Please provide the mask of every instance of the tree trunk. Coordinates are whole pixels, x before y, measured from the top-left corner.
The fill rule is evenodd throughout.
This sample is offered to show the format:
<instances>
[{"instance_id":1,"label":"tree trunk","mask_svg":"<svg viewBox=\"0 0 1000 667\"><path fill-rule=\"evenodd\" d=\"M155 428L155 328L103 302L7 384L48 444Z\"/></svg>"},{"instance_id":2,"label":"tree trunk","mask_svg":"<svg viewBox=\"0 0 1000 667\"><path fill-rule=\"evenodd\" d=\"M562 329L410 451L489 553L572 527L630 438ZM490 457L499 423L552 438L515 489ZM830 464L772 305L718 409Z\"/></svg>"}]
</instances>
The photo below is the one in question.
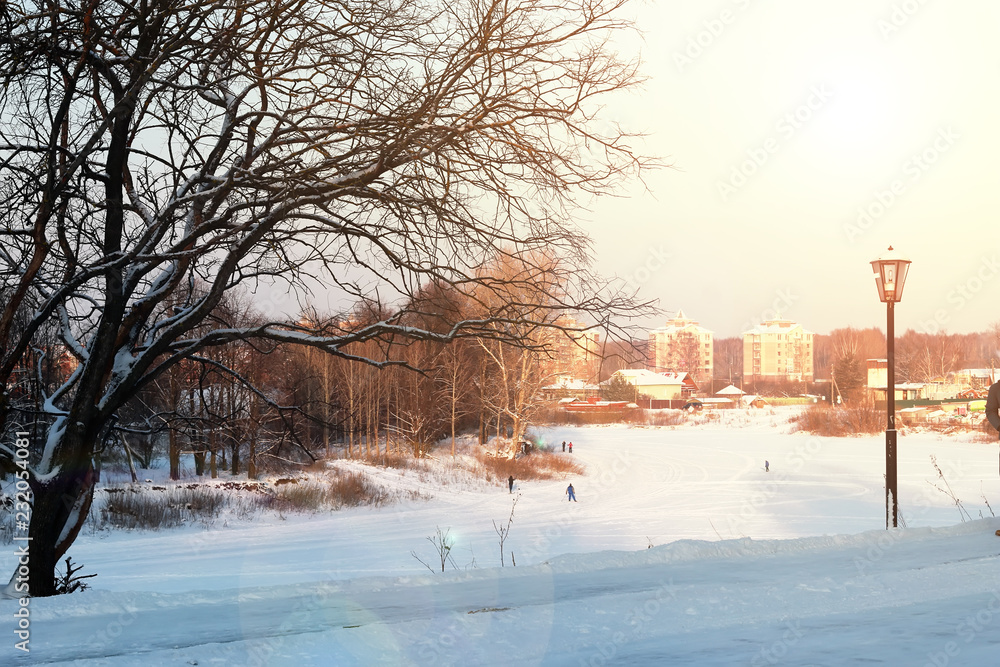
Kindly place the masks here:
<instances>
[{"instance_id":1,"label":"tree trunk","mask_svg":"<svg viewBox=\"0 0 1000 667\"><path fill-rule=\"evenodd\" d=\"M56 466L59 471L42 482L35 479L29 480L33 496L32 511L29 532L28 582L30 595L36 597L56 595L56 569L60 560L74 541L85 521L92 502L95 480L92 458L86 453L91 449L80 442L69 441L59 445L60 452L70 452L70 460L60 460L57 453ZM82 440L84 435L69 428L62 438Z\"/></svg>"},{"instance_id":2,"label":"tree trunk","mask_svg":"<svg viewBox=\"0 0 1000 667\"><path fill-rule=\"evenodd\" d=\"M496 453L498 456L500 452L501 442L502 416L498 409L496 416Z\"/></svg>"},{"instance_id":3,"label":"tree trunk","mask_svg":"<svg viewBox=\"0 0 1000 667\"><path fill-rule=\"evenodd\" d=\"M168 432L169 436L169 451L168 455L169 461L169 475L170 479L176 481L180 479L179 473L180 457L180 449L177 434L172 427Z\"/></svg>"},{"instance_id":4,"label":"tree trunk","mask_svg":"<svg viewBox=\"0 0 1000 667\"><path fill-rule=\"evenodd\" d=\"M348 380L348 427L349 431L348 450L348 458L353 458L355 439L355 400L354 373L353 362L348 361L348 368L350 372Z\"/></svg>"},{"instance_id":5,"label":"tree trunk","mask_svg":"<svg viewBox=\"0 0 1000 667\"><path fill-rule=\"evenodd\" d=\"M138 480L131 449L122 437L122 444L125 451L130 472L132 483L137 483ZM98 473L95 477L95 484L99 477Z\"/></svg>"},{"instance_id":6,"label":"tree trunk","mask_svg":"<svg viewBox=\"0 0 1000 667\"><path fill-rule=\"evenodd\" d=\"M255 461L257 437L255 432L250 435L249 447L247 463L247 475L248 479L255 479L257 475L256 465Z\"/></svg>"},{"instance_id":7,"label":"tree trunk","mask_svg":"<svg viewBox=\"0 0 1000 667\"><path fill-rule=\"evenodd\" d=\"M234 442L230 449L231 457L231 473L234 477L239 474L239 441Z\"/></svg>"},{"instance_id":8,"label":"tree trunk","mask_svg":"<svg viewBox=\"0 0 1000 667\"><path fill-rule=\"evenodd\" d=\"M322 428L322 435L326 458L330 457L330 442L329 423L330 419L329 408L330 397L329 378L329 360L325 354L323 360L323 412L324 414Z\"/></svg>"},{"instance_id":9,"label":"tree trunk","mask_svg":"<svg viewBox=\"0 0 1000 667\"><path fill-rule=\"evenodd\" d=\"M209 433L209 441L210 475L212 479L218 478L217 454L216 449L217 444L216 439L216 432L213 426Z\"/></svg>"}]
</instances>

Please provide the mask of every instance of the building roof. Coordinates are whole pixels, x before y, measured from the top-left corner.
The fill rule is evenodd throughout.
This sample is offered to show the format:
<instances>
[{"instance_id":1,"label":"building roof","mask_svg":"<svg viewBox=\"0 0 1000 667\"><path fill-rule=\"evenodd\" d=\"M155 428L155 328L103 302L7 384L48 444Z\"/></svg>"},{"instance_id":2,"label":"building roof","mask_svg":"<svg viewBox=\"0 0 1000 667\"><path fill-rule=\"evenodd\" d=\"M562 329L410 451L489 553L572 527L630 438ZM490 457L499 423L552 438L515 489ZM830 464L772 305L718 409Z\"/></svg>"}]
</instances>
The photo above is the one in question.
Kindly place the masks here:
<instances>
[{"instance_id":1,"label":"building roof","mask_svg":"<svg viewBox=\"0 0 1000 667\"><path fill-rule=\"evenodd\" d=\"M992 372L991 369L985 368L971 368L959 370L956 374L966 375L977 378L989 378Z\"/></svg>"},{"instance_id":2,"label":"building roof","mask_svg":"<svg viewBox=\"0 0 1000 667\"><path fill-rule=\"evenodd\" d=\"M799 324L791 320L776 319L763 322L747 331L742 335L752 334L779 333L787 333L796 328L801 329L802 333L813 334L813 332L806 330Z\"/></svg>"},{"instance_id":3,"label":"building roof","mask_svg":"<svg viewBox=\"0 0 1000 667\"><path fill-rule=\"evenodd\" d=\"M894 383L894 390L918 390L923 388L928 383L921 383L904 382L900 383ZM887 390L887 384L882 384L880 385L866 385L871 389Z\"/></svg>"},{"instance_id":4,"label":"building roof","mask_svg":"<svg viewBox=\"0 0 1000 667\"><path fill-rule=\"evenodd\" d=\"M566 377L559 377L552 384L542 387L543 390L595 390L599 390L599 386L588 382L585 380Z\"/></svg>"},{"instance_id":5,"label":"building roof","mask_svg":"<svg viewBox=\"0 0 1000 667\"><path fill-rule=\"evenodd\" d=\"M712 334L713 332L701 326L698 321L692 320L686 317L682 310L678 310L674 318L667 321L664 327L654 329L649 333L664 333L668 334L675 333L690 329L695 329L698 333L705 334Z\"/></svg>"},{"instance_id":6,"label":"building roof","mask_svg":"<svg viewBox=\"0 0 1000 667\"><path fill-rule=\"evenodd\" d=\"M743 390L738 388L731 384L726 387L714 393L718 395L741 395L744 393Z\"/></svg>"},{"instance_id":7,"label":"building roof","mask_svg":"<svg viewBox=\"0 0 1000 667\"><path fill-rule=\"evenodd\" d=\"M647 369L623 369L616 371L614 375L618 375L634 385L638 386L681 385L685 382L686 373L656 373Z\"/></svg>"}]
</instances>

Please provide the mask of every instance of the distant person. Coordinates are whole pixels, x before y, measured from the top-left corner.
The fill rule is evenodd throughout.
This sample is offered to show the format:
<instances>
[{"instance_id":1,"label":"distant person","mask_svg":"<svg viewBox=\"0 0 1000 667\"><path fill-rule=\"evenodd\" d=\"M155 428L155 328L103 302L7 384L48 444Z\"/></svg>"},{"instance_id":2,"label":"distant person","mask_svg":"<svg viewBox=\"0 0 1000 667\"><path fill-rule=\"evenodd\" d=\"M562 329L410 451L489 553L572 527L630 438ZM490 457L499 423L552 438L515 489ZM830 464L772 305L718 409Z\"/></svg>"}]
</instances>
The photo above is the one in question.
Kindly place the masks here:
<instances>
[{"instance_id":1,"label":"distant person","mask_svg":"<svg viewBox=\"0 0 1000 667\"><path fill-rule=\"evenodd\" d=\"M514 483L514 478L511 474L511 476L509 476L508 481L509 493L512 493L512 491Z\"/></svg>"},{"instance_id":2,"label":"distant person","mask_svg":"<svg viewBox=\"0 0 1000 667\"><path fill-rule=\"evenodd\" d=\"M765 472L769 472L769 461L765 460L765 464L764 466Z\"/></svg>"},{"instance_id":3,"label":"distant person","mask_svg":"<svg viewBox=\"0 0 1000 667\"><path fill-rule=\"evenodd\" d=\"M566 441L562 441L562 451L565 452L566 452Z\"/></svg>"},{"instance_id":4,"label":"distant person","mask_svg":"<svg viewBox=\"0 0 1000 667\"><path fill-rule=\"evenodd\" d=\"M992 384L989 389L985 409L985 413L990 425L1000 433L1000 380Z\"/></svg>"},{"instance_id":5,"label":"distant person","mask_svg":"<svg viewBox=\"0 0 1000 667\"><path fill-rule=\"evenodd\" d=\"M567 487L566 493L568 497L568 501L578 502L575 496L574 488L572 484L569 484L568 489ZM571 448L571 442L570 445Z\"/></svg>"},{"instance_id":6,"label":"distant person","mask_svg":"<svg viewBox=\"0 0 1000 667\"><path fill-rule=\"evenodd\" d=\"M569 453L572 453L573 449L573 443L570 441L568 445L568 449Z\"/></svg>"}]
</instances>

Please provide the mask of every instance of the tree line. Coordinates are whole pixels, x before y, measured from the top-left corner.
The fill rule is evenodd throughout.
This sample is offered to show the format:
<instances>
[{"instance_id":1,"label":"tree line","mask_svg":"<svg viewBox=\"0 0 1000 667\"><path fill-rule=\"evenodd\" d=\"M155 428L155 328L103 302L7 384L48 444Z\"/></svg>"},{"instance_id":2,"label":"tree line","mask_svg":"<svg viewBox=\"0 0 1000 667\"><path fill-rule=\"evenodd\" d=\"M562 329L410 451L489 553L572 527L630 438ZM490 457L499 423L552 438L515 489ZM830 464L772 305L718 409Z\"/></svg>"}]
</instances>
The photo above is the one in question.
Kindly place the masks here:
<instances>
[{"instance_id":1,"label":"tree line","mask_svg":"<svg viewBox=\"0 0 1000 667\"><path fill-rule=\"evenodd\" d=\"M179 479L182 454L192 455L196 474L216 477L221 469L255 478L260 467L275 469L310 462L332 454L368 458L389 454L423 456L432 444L449 437L453 455L459 433L477 432L480 444L497 435L497 446L519 442L539 405L535 399L542 385L553 380L559 346L575 346L582 329L553 306L551 295L561 277L554 259L535 265L505 255L479 270L506 284L496 304L482 303L474 296L438 282L423 286L403 308L392 311L368 301L334 317L307 310L288 326L340 336L386 321L444 335L461 321L491 319L488 332L453 339L415 340L400 334L345 344L337 356L310 347L237 340L176 363L117 410L106 440L95 450L97 468L108 455L134 457L147 468L159 453L166 454L171 479ZM79 367L50 329L35 338L35 353L18 372L23 382L7 393L20 423L33 424L36 437L43 437L45 423L37 420L45 394L41 387L63 384ZM250 296L231 291L211 313L212 325L225 327L252 327L265 321ZM37 373L29 372L44 359Z\"/></svg>"},{"instance_id":2,"label":"tree line","mask_svg":"<svg viewBox=\"0 0 1000 667\"><path fill-rule=\"evenodd\" d=\"M1000 364L1000 321L991 325L986 331L963 334L951 334L944 332L927 333L909 329L894 340L895 373L897 382L925 383L946 381L952 374L967 368L994 369ZM814 336L814 378L828 380L835 376L841 394L846 398L854 398L860 395L867 383L867 360L886 358L886 339L884 331L876 327L862 329L847 327ZM715 379L720 380L743 377L743 337L716 339L714 343L715 359ZM790 392L801 392L802 383L783 382L783 388Z\"/></svg>"}]
</instances>

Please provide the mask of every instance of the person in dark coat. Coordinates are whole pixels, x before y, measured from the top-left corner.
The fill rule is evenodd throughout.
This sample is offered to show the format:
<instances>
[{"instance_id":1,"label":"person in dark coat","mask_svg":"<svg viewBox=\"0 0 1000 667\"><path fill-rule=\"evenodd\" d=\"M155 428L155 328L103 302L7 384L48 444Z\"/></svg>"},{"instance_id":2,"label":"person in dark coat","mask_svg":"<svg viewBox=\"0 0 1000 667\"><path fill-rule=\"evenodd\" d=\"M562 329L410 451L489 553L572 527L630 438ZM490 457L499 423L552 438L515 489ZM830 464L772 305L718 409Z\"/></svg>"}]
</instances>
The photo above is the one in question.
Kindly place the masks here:
<instances>
[{"instance_id":1,"label":"person in dark coat","mask_svg":"<svg viewBox=\"0 0 1000 667\"><path fill-rule=\"evenodd\" d=\"M568 497L568 501L578 502L575 496L573 484L569 484L566 493Z\"/></svg>"},{"instance_id":2,"label":"person in dark coat","mask_svg":"<svg viewBox=\"0 0 1000 667\"><path fill-rule=\"evenodd\" d=\"M509 492L512 493L513 486L514 482L514 479L512 475L508 477L508 482Z\"/></svg>"},{"instance_id":3,"label":"person in dark coat","mask_svg":"<svg viewBox=\"0 0 1000 667\"><path fill-rule=\"evenodd\" d=\"M1000 380L990 386L985 409L986 417L993 428L998 431L998 435L1000 435Z\"/></svg>"},{"instance_id":4,"label":"person in dark coat","mask_svg":"<svg viewBox=\"0 0 1000 667\"><path fill-rule=\"evenodd\" d=\"M992 384L989 389L985 409L985 413L990 425L998 432L998 437L1000 437L1000 380Z\"/></svg>"},{"instance_id":5,"label":"person in dark coat","mask_svg":"<svg viewBox=\"0 0 1000 667\"><path fill-rule=\"evenodd\" d=\"M565 452L566 452L566 441L562 441L562 451Z\"/></svg>"}]
</instances>

